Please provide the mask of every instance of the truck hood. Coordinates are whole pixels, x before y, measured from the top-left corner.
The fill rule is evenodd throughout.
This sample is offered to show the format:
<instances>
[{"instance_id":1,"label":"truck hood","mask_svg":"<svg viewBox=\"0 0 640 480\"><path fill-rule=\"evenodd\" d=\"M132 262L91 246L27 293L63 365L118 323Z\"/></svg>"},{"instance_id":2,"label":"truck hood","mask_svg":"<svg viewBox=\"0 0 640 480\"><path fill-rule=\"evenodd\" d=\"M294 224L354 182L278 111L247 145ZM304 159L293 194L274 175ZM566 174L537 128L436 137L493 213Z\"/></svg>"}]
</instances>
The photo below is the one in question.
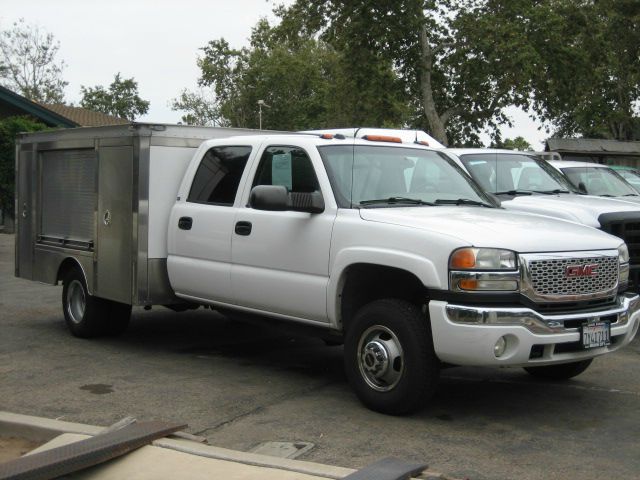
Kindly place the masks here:
<instances>
[{"instance_id":1,"label":"truck hood","mask_svg":"<svg viewBox=\"0 0 640 480\"><path fill-rule=\"evenodd\" d=\"M640 205L619 199L608 198L584 195L559 194L557 195L522 195L509 200L501 198L503 207L508 210L532 213L573 221L596 228L601 227L598 218L601 214L624 211L633 211L638 212L638 217L640 221Z\"/></svg>"},{"instance_id":2,"label":"truck hood","mask_svg":"<svg viewBox=\"0 0 640 480\"><path fill-rule=\"evenodd\" d=\"M360 215L363 220L397 225L429 231L457 238L470 246L504 248L522 253L533 252L568 251L615 249L622 243L620 239L586 226L543 216L506 211L502 209L490 209L481 207L447 206L431 207L376 208L360 209Z\"/></svg>"}]
</instances>

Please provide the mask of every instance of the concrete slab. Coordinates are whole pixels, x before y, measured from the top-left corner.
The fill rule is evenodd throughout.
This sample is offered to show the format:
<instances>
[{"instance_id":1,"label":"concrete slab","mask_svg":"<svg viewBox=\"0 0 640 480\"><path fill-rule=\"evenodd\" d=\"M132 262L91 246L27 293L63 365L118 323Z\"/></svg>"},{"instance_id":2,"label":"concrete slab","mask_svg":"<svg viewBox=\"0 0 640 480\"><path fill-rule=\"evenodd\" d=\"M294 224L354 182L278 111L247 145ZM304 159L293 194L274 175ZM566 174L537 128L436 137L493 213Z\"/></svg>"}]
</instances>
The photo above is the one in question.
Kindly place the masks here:
<instances>
[{"instance_id":1,"label":"concrete slab","mask_svg":"<svg viewBox=\"0 0 640 480\"><path fill-rule=\"evenodd\" d=\"M299 472L253 465L231 461L215 459L151 445L141 448L124 456L74 474L73 477L79 479L104 480L120 480L124 478L131 480L147 480L187 478L193 480L209 480L213 478L222 478L228 480L252 480L258 478L262 480L325 480L332 477L313 475ZM74 434L63 434L37 449L39 452L80 441L90 437L86 435Z\"/></svg>"},{"instance_id":2,"label":"concrete slab","mask_svg":"<svg viewBox=\"0 0 640 480\"><path fill-rule=\"evenodd\" d=\"M161 478L222 478L236 480L259 478L267 480L303 480L342 479L356 470L347 468L274 456L268 453L278 448L277 441L271 445L265 444L254 452L244 452L207 445L184 438L162 438L125 456L87 470L79 474L74 474L74 478L109 479L114 478L130 478L142 480ZM105 431L104 427L95 426L0 411L0 440L9 430L21 438L25 445L35 446L35 442L29 439L51 437L47 442L28 452L27 455L40 452L79 441ZM459 480L435 471L426 470L420 478L438 478L442 480ZM301 442L293 448L310 449L314 444ZM90 432L84 434L67 432ZM288 450L281 445L282 451Z\"/></svg>"}]
</instances>

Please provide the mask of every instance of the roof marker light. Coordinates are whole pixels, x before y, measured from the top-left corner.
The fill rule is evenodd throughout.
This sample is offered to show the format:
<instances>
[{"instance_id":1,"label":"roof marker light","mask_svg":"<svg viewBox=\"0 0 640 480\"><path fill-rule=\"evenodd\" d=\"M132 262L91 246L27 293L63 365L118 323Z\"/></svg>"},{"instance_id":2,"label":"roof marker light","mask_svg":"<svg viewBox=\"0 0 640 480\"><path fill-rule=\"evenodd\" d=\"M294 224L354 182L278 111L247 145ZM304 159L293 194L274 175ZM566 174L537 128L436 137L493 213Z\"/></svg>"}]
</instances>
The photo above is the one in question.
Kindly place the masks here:
<instances>
[{"instance_id":1,"label":"roof marker light","mask_svg":"<svg viewBox=\"0 0 640 480\"><path fill-rule=\"evenodd\" d=\"M427 141L421 140L420 141L416 140L414 143L425 146L429 146L429 143Z\"/></svg>"},{"instance_id":2,"label":"roof marker light","mask_svg":"<svg viewBox=\"0 0 640 480\"><path fill-rule=\"evenodd\" d=\"M363 135L362 139L370 141L386 142L397 143L402 143L402 142L401 138L397 137L380 135Z\"/></svg>"},{"instance_id":3,"label":"roof marker light","mask_svg":"<svg viewBox=\"0 0 640 480\"><path fill-rule=\"evenodd\" d=\"M346 138L344 135L337 133L339 134L335 134L325 133L319 135L321 139L337 139L342 140Z\"/></svg>"}]
</instances>

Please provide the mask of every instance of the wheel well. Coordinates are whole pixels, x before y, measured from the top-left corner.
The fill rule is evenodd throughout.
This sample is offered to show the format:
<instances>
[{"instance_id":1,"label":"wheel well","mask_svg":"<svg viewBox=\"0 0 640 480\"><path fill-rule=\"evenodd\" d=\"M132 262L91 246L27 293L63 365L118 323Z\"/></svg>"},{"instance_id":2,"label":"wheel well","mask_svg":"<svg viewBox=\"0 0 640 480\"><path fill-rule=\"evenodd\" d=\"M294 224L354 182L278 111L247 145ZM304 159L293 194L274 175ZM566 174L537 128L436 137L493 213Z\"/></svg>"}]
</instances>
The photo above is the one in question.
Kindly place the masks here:
<instances>
[{"instance_id":1,"label":"wheel well","mask_svg":"<svg viewBox=\"0 0 640 480\"><path fill-rule=\"evenodd\" d=\"M406 300L416 305L421 306L427 302L428 290L420 280L411 272L393 267L370 264L356 264L348 267L344 275L344 281L340 297L340 314L343 330L347 330L349 322L360 308L371 301L384 298L394 298Z\"/></svg>"},{"instance_id":2,"label":"wheel well","mask_svg":"<svg viewBox=\"0 0 640 480\"><path fill-rule=\"evenodd\" d=\"M75 269L79 269L85 277L85 282L87 281L86 276L83 269L81 265L76 259L71 257L67 257L61 264L59 268L57 273L56 282L63 281L65 277L71 270Z\"/></svg>"}]
</instances>

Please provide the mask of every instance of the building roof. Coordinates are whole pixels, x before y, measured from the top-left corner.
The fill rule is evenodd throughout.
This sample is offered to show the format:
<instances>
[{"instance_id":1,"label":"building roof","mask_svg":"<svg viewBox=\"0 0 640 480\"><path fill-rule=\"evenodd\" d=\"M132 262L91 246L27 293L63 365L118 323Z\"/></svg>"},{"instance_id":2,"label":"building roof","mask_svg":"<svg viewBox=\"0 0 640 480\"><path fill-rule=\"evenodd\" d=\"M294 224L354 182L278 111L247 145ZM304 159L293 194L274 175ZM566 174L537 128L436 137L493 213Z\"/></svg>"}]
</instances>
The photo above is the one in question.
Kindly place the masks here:
<instances>
[{"instance_id":1,"label":"building roof","mask_svg":"<svg viewBox=\"0 0 640 480\"><path fill-rule=\"evenodd\" d=\"M80 107L69 106L60 104L45 104L44 107L53 112L75 123L79 126L87 127L94 126L103 126L129 124L130 122L126 119Z\"/></svg>"},{"instance_id":2,"label":"building roof","mask_svg":"<svg viewBox=\"0 0 640 480\"><path fill-rule=\"evenodd\" d=\"M57 113L44 106L30 100L0 85L0 118L11 116L27 115L32 117L51 127L64 127L66 128L79 126L79 123Z\"/></svg>"},{"instance_id":3,"label":"building roof","mask_svg":"<svg viewBox=\"0 0 640 480\"><path fill-rule=\"evenodd\" d=\"M572 138L567 139L557 138L551 138L546 141L545 151L567 152L596 155L640 155L640 142L636 141L623 141L602 139Z\"/></svg>"}]
</instances>

